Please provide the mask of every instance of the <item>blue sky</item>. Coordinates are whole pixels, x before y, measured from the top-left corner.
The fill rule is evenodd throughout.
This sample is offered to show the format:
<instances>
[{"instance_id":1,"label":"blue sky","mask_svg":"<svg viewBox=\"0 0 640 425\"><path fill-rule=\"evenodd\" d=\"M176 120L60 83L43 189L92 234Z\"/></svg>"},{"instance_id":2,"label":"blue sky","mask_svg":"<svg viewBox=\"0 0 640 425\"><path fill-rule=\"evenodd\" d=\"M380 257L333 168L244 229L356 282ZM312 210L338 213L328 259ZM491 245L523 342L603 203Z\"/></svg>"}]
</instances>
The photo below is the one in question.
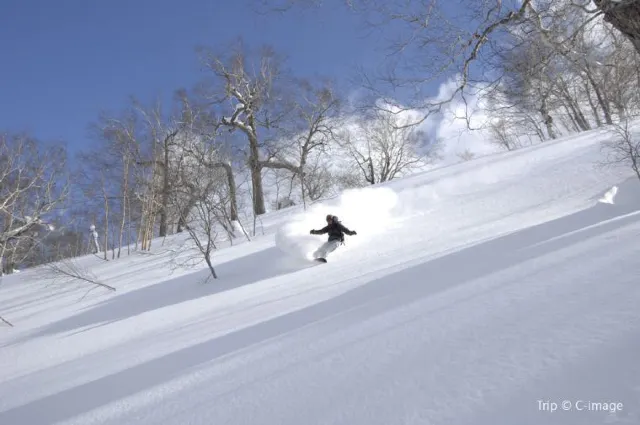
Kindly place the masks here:
<instances>
[{"instance_id":1,"label":"blue sky","mask_svg":"<svg viewBox=\"0 0 640 425\"><path fill-rule=\"evenodd\" d=\"M0 12L0 50L2 57L0 68L0 130L27 131L36 137L48 140L63 139L72 149L92 144L88 136L87 126L97 118L101 110L116 111L126 106L128 96L133 95L146 102L160 96L167 98L179 87L191 88L203 75L194 49L198 45L218 46L227 44L240 35L252 47L265 43L273 45L278 51L288 56L288 64L296 74L303 76L320 75L334 77L347 77L355 64L375 65L382 59L375 50L381 45L375 36L364 37L358 18L337 5L344 0L327 0L323 7L302 13L262 16L253 12L250 0L114 0L103 2L82 0L3 0Z\"/></svg>"}]
</instances>

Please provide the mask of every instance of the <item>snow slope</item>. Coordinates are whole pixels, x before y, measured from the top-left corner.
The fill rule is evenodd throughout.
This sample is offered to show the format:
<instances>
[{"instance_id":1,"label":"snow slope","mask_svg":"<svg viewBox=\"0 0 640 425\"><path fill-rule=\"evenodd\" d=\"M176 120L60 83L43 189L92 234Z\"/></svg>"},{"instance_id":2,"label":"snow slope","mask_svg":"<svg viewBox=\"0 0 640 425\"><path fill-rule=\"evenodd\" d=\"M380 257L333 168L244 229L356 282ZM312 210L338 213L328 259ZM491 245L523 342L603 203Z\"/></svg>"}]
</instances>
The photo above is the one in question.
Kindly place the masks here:
<instances>
[{"instance_id":1,"label":"snow slope","mask_svg":"<svg viewBox=\"0 0 640 425\"><path fill-rule=\"evenodd\" d=\"M217 251L215 260L220 279L203 285L206 268L169 273L169 251L178 241L155 242L155 252L104 262L91 256L80 261L103 281L118 288L115 294L79 283L51 284L35 269L5 278L0 287L0 313L17 326L0 328L0 425L79 424L181 424L351 424L465 424L508 425L640 423L640 308L639 263L640 183L628 170L598 167L604 131L595 131L559 141L436 170L365 190L344 193L339 200L307 210L280 211L264 217L264 235ZM308 235L310 229L322 227L325 213L338 214L345 225L359 232L321 266L304 260L300 251L319 245L324 238ZM612 203L597 202L614 185L618 188ZM570 410L563 410L563 400L571 403Z\"/></svg>"}]
</instances>

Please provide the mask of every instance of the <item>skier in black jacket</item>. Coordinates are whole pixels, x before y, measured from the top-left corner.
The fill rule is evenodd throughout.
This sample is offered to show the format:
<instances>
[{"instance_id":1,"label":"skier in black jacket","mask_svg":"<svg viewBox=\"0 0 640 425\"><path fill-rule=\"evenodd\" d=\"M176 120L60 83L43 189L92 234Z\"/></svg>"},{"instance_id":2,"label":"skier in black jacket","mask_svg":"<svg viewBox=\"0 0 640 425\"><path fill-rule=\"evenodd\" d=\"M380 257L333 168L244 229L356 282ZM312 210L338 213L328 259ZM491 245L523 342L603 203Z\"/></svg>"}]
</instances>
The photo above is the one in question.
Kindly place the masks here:
<instances>
[{"instance_id":1,"label":"skier in black jacket","mask_svg":"<svg viewBox=\"0 0 640 425\"><path fill-rule=\"evenodd\" d=\"M309 234L318 235L328 233L328 241L321 246L313 255L314 259L325 260L326 262L326 256L337 248L340 244L344 242L344 234L351 235L358 235L355 231L350 230L340 223L337 217L330 214L326 216L327 226L319 230L311 230Z\"/></svg>"}]
</instances>

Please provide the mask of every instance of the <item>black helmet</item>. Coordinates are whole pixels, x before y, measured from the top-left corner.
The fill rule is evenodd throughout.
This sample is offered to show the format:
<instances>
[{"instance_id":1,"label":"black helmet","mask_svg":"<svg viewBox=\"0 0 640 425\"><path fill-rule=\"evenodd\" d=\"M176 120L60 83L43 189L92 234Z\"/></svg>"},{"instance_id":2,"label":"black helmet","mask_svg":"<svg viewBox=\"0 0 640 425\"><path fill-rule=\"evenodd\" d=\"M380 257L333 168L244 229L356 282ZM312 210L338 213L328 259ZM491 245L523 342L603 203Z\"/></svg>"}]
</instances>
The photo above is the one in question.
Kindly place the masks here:
<instances>
[{"instance_id":1,"label":"black helmet","mask_svg":"<svg viewBox=\"0 0 640 425\"><path fill-rule=\"evenodd\" d=\"M339 221L337 216L329 214L326 216L326 220L327 222L334 221L332 222L337 222Z\"/></svg>"}]
</instances>

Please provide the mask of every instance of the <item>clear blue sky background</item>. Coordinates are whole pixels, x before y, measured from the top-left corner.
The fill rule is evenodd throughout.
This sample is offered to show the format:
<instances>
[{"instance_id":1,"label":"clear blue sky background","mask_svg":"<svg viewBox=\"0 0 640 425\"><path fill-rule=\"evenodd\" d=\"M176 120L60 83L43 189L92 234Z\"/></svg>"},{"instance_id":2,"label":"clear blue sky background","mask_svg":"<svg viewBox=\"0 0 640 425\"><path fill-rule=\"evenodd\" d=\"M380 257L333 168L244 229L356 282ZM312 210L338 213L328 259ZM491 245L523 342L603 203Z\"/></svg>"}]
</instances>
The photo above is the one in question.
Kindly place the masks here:
<instances>
[{"instance_id":1,"label":"clear blue sky background","mask_svg":"<svg viewBox=\"0 0 640 425\"><path fill-rule=\"evenodd\" d=\"M381 59L378 40L371 36L364 38L360 20L338 5L342 0L326 0L323 7L302 14L298 13L261 15L254 13L249 0L3 0L0 9L0 131L26 131L45 140L65 139L72 149L90 145L87 126L97 118L101 110L116 111L126 106L128 96L133 95L147 103L159 96L167 98L179 87L191 88L203 75L195 51L196 45L221 46L241 36L252 48L266 42L288 56L290 68L299 75L321 75L333 77L348 77L356 63L374 67Z\"/></svg>"}]
</instances>

